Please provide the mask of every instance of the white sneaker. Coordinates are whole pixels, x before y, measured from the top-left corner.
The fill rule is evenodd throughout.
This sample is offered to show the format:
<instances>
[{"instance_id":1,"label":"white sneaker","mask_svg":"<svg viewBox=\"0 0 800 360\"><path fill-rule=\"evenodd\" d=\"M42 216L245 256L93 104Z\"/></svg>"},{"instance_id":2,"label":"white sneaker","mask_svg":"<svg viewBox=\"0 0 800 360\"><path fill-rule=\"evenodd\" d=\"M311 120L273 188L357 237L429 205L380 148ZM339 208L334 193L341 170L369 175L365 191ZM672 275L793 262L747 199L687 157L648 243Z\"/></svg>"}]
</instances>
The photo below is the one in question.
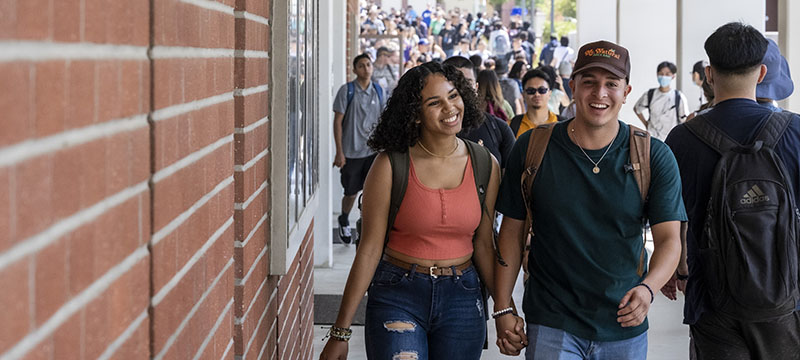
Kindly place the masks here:
<instances>
[{"instance_id":1,"label":"white sneaker","mask_svg":"<svg viewBox=\"0 0 800 360\"><path fill-rule=\"evenodd\" d=\"M349 226L340 226L339 229L339 236L341 240L345 245L349 245L350 244L352 239L352 235L351 230Z\"/></svg>"}]
</instances>

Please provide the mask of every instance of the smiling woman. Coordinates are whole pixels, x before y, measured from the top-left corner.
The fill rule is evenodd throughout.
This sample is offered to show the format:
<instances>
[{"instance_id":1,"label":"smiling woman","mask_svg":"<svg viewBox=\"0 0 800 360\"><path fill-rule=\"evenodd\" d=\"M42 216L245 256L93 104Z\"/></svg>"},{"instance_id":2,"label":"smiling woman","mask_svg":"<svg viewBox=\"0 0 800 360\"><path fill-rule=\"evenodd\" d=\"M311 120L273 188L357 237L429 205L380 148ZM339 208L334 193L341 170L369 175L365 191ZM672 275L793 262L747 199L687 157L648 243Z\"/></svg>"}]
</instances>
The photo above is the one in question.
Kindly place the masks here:
<instances>
[{"instance_id":1,"label":"smiling woman","mask_svg":"<svg viewBox=\"0 0 800 360\"><path fill-rule=\"evenodd\" d=\"M452 66L429 62L409 70L399 81L368 144L380 152L367 177L363 192L362 237L344 292L338 316L320 359L346 359L349 327L360 299L369 290L365 328L368 358L384 359L399 355L414 354L420 358L479 359L486 334L486 311L481 289L482 285L491 293L493 288L493 271L492 216L500 177L498 164L484 147L456 137L461 129L477 127L483 118L471 86L460 71ZM430 312L439 315L430 322Z\"/></svg>"},{"instance_id":2,"label":"smiling woman","mask_svg":"<svg viewBox=\"0 0 800 360\"><path fill-rule=\"evenodd\" d=\"M382 113L379 123L368 142L369 146L379 151L396 151L405 152L408 148L416 143L420 135L420 128L415 121L421 117L423 99L422 92L427 83L429 75L435 73L446 78L451 85L458 93L464 105L461 127L470 129L479 126L483 118L481 111L474 105L478 103L469 83L458 69L433 62L429 62L410 70L402 76L398 83L398 87L389 99L386 110Z\"/></svg>"}]
</instances>

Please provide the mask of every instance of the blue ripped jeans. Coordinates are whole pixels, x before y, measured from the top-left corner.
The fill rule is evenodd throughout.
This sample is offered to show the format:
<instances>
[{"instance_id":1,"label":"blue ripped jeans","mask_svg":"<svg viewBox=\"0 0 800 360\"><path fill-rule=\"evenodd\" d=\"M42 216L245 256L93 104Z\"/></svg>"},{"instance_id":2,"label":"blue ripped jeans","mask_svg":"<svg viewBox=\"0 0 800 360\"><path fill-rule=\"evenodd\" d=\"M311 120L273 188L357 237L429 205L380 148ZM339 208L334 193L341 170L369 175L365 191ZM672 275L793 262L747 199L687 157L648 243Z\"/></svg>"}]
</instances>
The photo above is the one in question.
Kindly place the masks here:
<instances>
[{"instance_id":1,"label":"blue ripped jeans","mask_svg":"<svg viewBox=\"0 0 800 360\"><path fill-rule=\"evenodd\" d=\"M365 331L367 359L391 359L398 355L409 355L403 358L424 360L431 359L480 359L486 334L486 323L478 273L474 266L465 269L462 276L440 276L436 278L411 270L406 270L381 260L368 291Z\"/></svg>"}]
</instances>

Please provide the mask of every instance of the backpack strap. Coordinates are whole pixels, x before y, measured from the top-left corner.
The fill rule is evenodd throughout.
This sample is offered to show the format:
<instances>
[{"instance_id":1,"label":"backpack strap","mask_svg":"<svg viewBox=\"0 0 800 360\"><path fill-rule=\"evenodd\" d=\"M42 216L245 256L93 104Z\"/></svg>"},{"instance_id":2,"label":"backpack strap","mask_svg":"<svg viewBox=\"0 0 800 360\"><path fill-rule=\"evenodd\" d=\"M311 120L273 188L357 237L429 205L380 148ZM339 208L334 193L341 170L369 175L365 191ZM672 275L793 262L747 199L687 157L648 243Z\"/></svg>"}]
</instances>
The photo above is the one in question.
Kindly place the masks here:
<instances>
[{"instance_id":1,"label":"backpack strap","mask_svg":"<svg viewBox=\"0 0 800 360\"><path fill-rule=\"evenodd\" d=\"M716 151L717 153L722 154L735 147L739 147L741 145L715 126L711 124L708 118L703 114L699 114L690 121L686 123L687 129L707 145Z\"/></svg>"},{"instance_id":2,"label":"backpack strap","mask_svg":"<svg viewBox=\"0 0 800 360\"><path fill-rule=\"evenodd\" d=\"M491 154L487 148L469 140L462 139L467 146L468 151L473 168L473 172L475 184L481 207L481 218L486 215L489 215L485 205L485 199L492 171L492 165Z\"/></svg>"},{"instance_id":3,"label":"backpack strap","mask_svg":"<svg viewBox=\"0 0 800 360\"><path fill-rule=\"evenodd\" d=\"M347 91L346 96L347 103L344 115L343 120L347 119L347 113L349 112L350 106L351 103L354 96L355 86L355 81L351 81L346 83L347 87Z\"/></svg>"},{"instance_id":4,"label":"backpack strap","mask_svg":"<svg viewBox=\"0 0 800 360\"><path fill-rule=\"evenodd\" d=\"M525 162L521 178L521 187L523 199L526 206L527 215L526 220L526 226L529 234L532 234L532 199L531 192L533 183L542 161L555 125L554 123L540 125L533 129L529 139Z\"/></svg>"},{"instance_id":5,"label":"backpack strap","mask_svg":"<svg viewBox=\"0 0 800 360\"><path fill-rule=\"evenodd\" d=\"M773 112L767 120L755 138L755 141L762 141L764 146L772 148L776 145L788 127L794 114L786 111L781 111L777 112Z\"/></svg>"},{"instance_id":6,"label":"backpack strap","mask_svg":"<svg viewBox=\"0 0 800 360\"><path fill-rule=\"evenodd\" d=\"M650 144L651 140L648 132L632 125L629 125L630 131L629 139L630 157L630 168L627 168L632 171L640 191L643 207L646 202L648 194L651 176L650 161ZM637 269L637 273L640 277L644 274L645 256L645 247L643 246L640 255L639 263ZM643 217L642 221L644 226L646 219Z\"/></svg>"},{"instance_id":7,"label":"backpack strap","mask_svg":"<svg viewBox=\"0 0 800 360\"><path fill-rule=\"evenodd\" d=\"M648 132L633 125L629 125L630 131L630 165L640 191L643 204L646 201L648 193L651 175L650 168L650 136Z\"/></svg>"},{"instance_id":8,"label":"backpack strap","mask_svg":"<svg viewBox=\"0 0 800 360\"><path fill-rule=\"evenodd\" d=\"M355 85L353 80L352 82L347 82L347 106L348 110L351 102L354 96Z\"/></svg>"},{"instance_id":9,"label":"backpack strap","mask_svg":"<svg viewBox=\"0 0 800 360\"><path fill-rule=\"evenodd\" d=\"M674 105L676 113L676 124L680 124L681 123L680 119L680 115L679 108L681 100L680 93L677 89L674 90L675 94L675 99L674 101L675 105Z\"/></svg>"},{"instance_id":10,"label":"backpack strap","mask_svg":"<svg viewBox=\"0 0 800 360\"><path fill-rule=\"evenodd\" d=\"M390 206L384 243L384 247L388 244L390 232L400 208L408 184L408 180L410 163L410 155L409 151L403 152L387 151L392 171L392 185L390 201Z\"/></svg>"},{"instance_id":11,"label":"backpack strap","mask_svg":"<svg viewBox=\"0 0 800 360\"><path fill-rule=\"evenodd\" d=\"M383 103L383 90L381 86L377 83L373 81L372 80L372 85L376 92L378 96L380 104L381 103ZM390 71L391 73L391 68Z\"/></svg>"},{"instance_id":12,"label":"backpack strap","mask_svg":"<svg viewBox=\"0 0 800 360\"><path fill-rule=\"evenodd\" d=\"M523 119L524 114L519 115L515 116L511 119L510 124L509 124L515 137L519 137L517 136L520 126L521 128L522 117Z\"/></svg>"},{"instance_id":13,"label":"backpack strap","mask_svg":"<svg viewBox=\"0 0 800 360\"><path fill-rule=\"evenodd\" d=\"M655 90L657 90L654 88L652 88L648 90L647 97L648 101L647 102L647 107L649 110L651 102L654 95Z\"/></svg>"}]
</instances>

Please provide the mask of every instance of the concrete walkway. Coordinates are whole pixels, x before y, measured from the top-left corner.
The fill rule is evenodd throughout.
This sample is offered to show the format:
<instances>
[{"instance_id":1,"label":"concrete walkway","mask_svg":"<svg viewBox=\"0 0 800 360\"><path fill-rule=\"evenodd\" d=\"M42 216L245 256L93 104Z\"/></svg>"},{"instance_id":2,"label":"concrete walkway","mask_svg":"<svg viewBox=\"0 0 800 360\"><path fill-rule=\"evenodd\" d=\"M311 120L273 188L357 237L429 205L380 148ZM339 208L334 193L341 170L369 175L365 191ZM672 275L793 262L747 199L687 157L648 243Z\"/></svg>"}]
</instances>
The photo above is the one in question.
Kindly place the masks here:
<instances>
[{"instance_id":1,"label":"concrete walkway","mask_svg":"<svg viewBox=\"0 0 800 360\"><path fill-rule=\"evenodd\" d=\"M649 336L648 360L673 360L688 359L688 327L681 323L682 319L683 297L679 297L678 301L670 301L659 293L651 309L649 316L650 327ZM333 245L333 256L336 262L332 268L316 268L314 274L314 284L315 294L341 294L345 284L355 252L355 246ZM364 347L364 326L354 326L348 359L355 360L366 359ZM481 359L524 359L524 356L512 357L501 355L494 344L496 339L494 325L494 321L487 322L490 348L484 351ZM324 345L322 339L327 332L328 326L315 325L314 336L314 359L317 359ZM518 307L522 302L522 281L520 276L513 296Z\"/></svg>"}]
</instances>

